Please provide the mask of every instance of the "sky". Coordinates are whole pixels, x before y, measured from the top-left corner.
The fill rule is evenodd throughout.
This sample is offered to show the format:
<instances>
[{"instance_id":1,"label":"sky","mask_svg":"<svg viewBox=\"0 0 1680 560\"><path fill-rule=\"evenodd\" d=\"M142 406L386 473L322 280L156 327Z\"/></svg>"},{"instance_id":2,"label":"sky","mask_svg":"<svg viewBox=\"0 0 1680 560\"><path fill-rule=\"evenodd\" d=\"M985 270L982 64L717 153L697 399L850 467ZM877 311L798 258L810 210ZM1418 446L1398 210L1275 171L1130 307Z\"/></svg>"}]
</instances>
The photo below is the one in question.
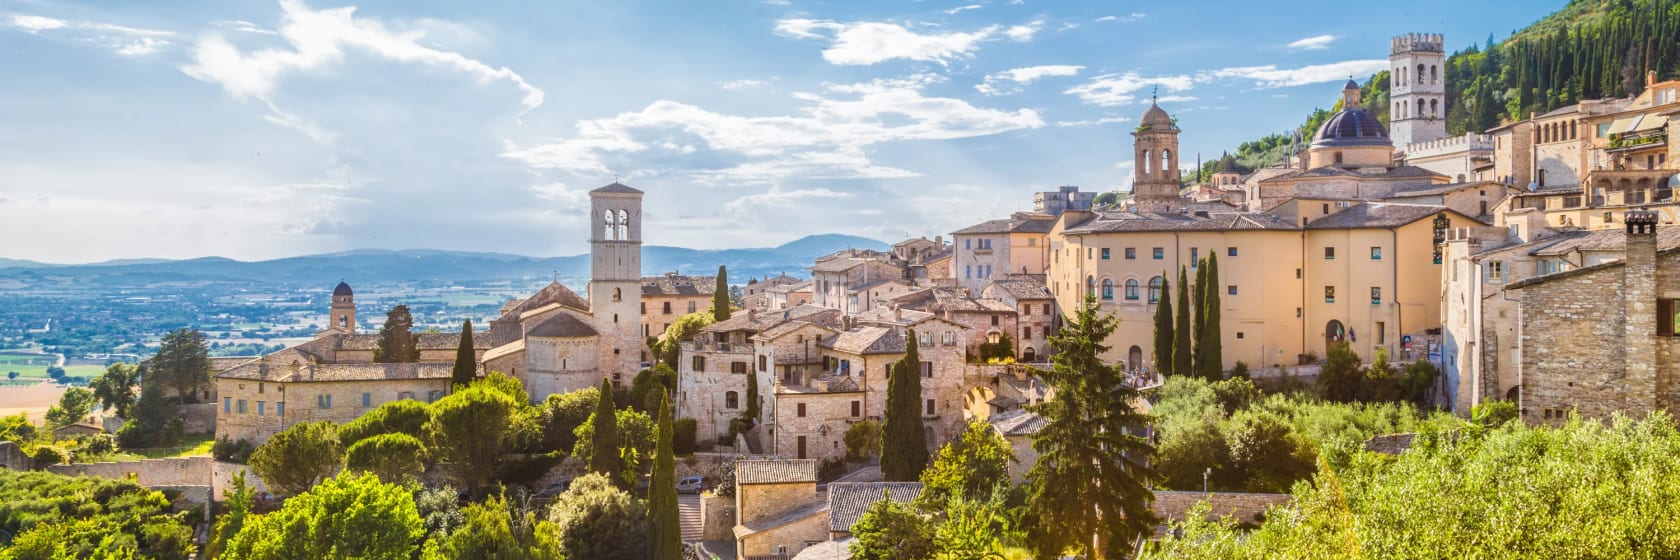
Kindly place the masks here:
<instances>
[{"instance_id":1,"label":"sky","mask_svg":"<svg viewBox=\"0 0 1680 560\"><path fill-rule=\"evenodd\" d=\"M644 243L699 248L764 247L820 233L846 233L888 241L939 234L1032 208L1032 193L1072 184L1093 192L1130 188L1132 130L1153 96L1180 121L1182 166L1301 122L1313 108L1333 105L1343 81L1385 69L1389 36L1410 32L1445 33L1450 51L1502 37L1561 6L1565 0L1357 2L938 0L896 2L811 0L459 2L431 0L227 0L123 2L0 0L0 240L0 256L55 262L214 256L253 260L364 248L422 248L558 256L586 250L587 191L617 180L644 190Z\"/></svg>"}]
</instances>

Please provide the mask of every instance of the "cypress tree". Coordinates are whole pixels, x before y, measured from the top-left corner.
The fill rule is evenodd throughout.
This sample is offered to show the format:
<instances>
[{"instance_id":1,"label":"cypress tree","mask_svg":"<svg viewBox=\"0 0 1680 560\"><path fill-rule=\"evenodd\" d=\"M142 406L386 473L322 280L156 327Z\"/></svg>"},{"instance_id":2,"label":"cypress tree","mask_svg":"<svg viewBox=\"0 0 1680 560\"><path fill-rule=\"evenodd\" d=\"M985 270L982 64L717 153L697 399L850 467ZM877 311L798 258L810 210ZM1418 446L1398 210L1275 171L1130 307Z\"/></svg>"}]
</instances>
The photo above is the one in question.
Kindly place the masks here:
<instances>
[{"instance_id":1,"label":"cypress tree","mask_svg":"<svg viewBox=\"0 0 1680 560\"><path fill-rule=\"evenodd\" d=\"M653 560L682 560L682 553L681 528L674 474L673 433L673 420L668 397L661 393L658 417L657 439L649 491L650 513L653 537Z\"/></svg>"},{"instance_id":2,"label":"cypress tree","mask_svg":"<svg viewBox=\"0 0 1680 560\"><path fill-rule=\"evenodd\" d=\"M476 377L476 354L472 334L473 328L470 319L464 322L452 372L451 388L469 386Z\"/></svg>"},{"instance_id":3,"label":"cypress tree","mask_svg":"<svg viewBox=\"0 0 1680 560\"><path fill-rule=\"evenodd\" d=\"M726 266L719 265L713 297L713 314L715 322L720 322L729 319L731 315L731 304Z\"/></svg>"},{"instance_id":4,"label":"cypress tree","mask_svg":"<svg viewBox=\"0 0 1680 560\"><path fill-rule=\"evenodd\" d=\"M1162 376L1166 375L1172 371L1174 335L1173 328L1173 308L1171 302L1170 282L1166 280L1166 272L1163 271L1162 284L1154 320L1154 367Z\"/></svg>"},{"instance_id":5,"label":"cypress tree","mask_svg":"<svg viewBox=\"0 0 1680 560\"><path fill-rule=\"evenodd\" d=\"M1192 310L1189 303L1189 288L1186 269L1181 266L1177 296L1175 326L1174 330L1173 367L1171 373L1175 375L1193 375L1192 365L1191 320Z\"/></svg>"},{"instance_id":6,"label":"cypress tree","mask_svg":"<svg viewBox=\"0 0 1680 560\"><path fill-rule=\"evenodd\" d=\"M606 476L618 486L624 488L628 486L623 479L625 465L621 456L614 404L614 390L609 381L603 377L599 391L598 403L592 419L593 425L593 432L591 444L591 455L588 466L588 471Z\"/></svg>"},{"instance_id":7,"label":"cypress tree","mask_svg":"<svg viewBox=\"0 0 1680 560\"><path fill-rule=\"evenodd\" d=\"M743 411L743 416L748 422L748 427L757 425L761 412L757 373L750 367L746 376L747 383L747 387L745 392L747 401Z\"/></svg>"},{"instance_id":8,"label":"cypress tree","mask_svg":"<svg viewBox=\"0 0 1680 560\"><path fill-rule=\"evenodd\" d=\"M1215 381L1223 379L1223 372L1221 320L1221 297L1219 293L1219 276L1216 257L1210 254L1204 266L1208 288L1205 292L1205 300L1202 306L1203 325L1202 338L1198 343L1197 352L1201 369L1199 373L1204 378Z\"/></svg>"},{"instance_id":9,"label":"cypress tree","mask_svg":"<svg viewBox=\"0 0 1680 560\"><path fill-rule=\"evenodd\" d=\"M906 339L906 350L902 359L892 365L889 375L886 408L883 424L883 439L881 467L885 480L892 482L917 482L929 459L921 414L922 398L920 379L921 368L915 331L909 329Z\"/></svg>"},{"instance_id":10,"label":"cypress tree","mask_svg":"<svg viewBox=\"0 0 1680 560\"><path fill-rule=\"evenodd\" d=\"M1201 343L1204 329L1204 318L1203 314L1207 288L1205 259L1197 259L1196 265L1198 269L1195 278L1194 288L1190 300L1193 308L1186 308L1180 311L1191 313L1192 328L1191 332L1192 350L1191 375L1199 374L1201 367L1198 350Z\"/></svg>"}]
</instances>

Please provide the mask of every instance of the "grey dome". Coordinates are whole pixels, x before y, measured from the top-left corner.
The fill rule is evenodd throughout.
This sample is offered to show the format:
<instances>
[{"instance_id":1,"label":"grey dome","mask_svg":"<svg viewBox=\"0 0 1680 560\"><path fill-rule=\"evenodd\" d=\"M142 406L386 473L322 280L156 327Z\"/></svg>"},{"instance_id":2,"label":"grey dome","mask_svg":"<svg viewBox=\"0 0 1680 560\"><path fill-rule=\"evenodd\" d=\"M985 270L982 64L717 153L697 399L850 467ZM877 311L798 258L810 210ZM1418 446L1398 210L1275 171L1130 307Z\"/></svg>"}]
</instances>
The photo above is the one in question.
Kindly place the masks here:
<instances>
[{"instance_id":1,"label":"grey dome","mask_svg":"<svg viewBox=\"0 0 1680 560\"><path fill-rule=\"evenodd\" d=\"M1323 123L1314 136L1311 147L1368 146L1392 145L1387 131L1377 117L1361 107L1338 112Z\"/></svg>"},{"instance_id":2,"label":"grey dome","mask_svg":"<svg viewBox=\"0 0 1680 560\"><path fill-rule=\"evenodd\" d=\"M345 282L341 281L335 288L333 292L333 296L352 296L353 294L351 287Z\"/></svg>"}]
</instances>

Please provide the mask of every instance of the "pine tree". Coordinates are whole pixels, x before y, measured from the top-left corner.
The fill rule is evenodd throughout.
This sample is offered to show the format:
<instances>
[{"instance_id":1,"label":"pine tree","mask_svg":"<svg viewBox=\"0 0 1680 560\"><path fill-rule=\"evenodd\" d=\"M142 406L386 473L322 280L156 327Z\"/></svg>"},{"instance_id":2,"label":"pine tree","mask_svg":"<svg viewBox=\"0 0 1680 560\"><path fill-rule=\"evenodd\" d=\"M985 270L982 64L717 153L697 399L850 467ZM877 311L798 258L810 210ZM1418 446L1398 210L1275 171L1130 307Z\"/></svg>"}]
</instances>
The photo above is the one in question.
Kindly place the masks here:
<instances>
[{"instance_id":1,"label":"pine tree","mask_svg":"<svg viewBox=\"0 0 1680 560\"><path fill-rule=\"evenodd\" d=\"M1204 321L1204 305L1206 297L1207 284L1205 259L1197 259L1195 266L1198 270L1195 275L1194 289L1191 295L1192 313L1191 308L1187 308L1181 312L1191 312L1192 329L1191 333L1192 349L1191 375L1198 375L1202 368L1199 351L1205 326Z\"/></svg>"},{"instance_id":2,"label":"pine tree","mask_svg":"<svg viewBox=\"0 0 1680 560\"><path fill-rule=\"evenodd\" d=\"M383 363L417 363L419 356L414 334L412 333L413 321L408 306L398 304L387 313L387 318L379 334L378 345L375 352L375 361Z\"/></svg>"},{"instance_id":3,"label":"pine tree","mask_svg":"<svg viewBox=\"0 0 1680 560\"><path fill-rule=\"evenodd\" d=\"M1043 532L1033 540L1040 557L1056 557L1069 548L1086 551L1085 557L1125 558L1140 536L1149 533L1156 520L1148 505L1153 498L1147 483L1152 473L1147 465L1155 449L1137 430L1150 420L1133 406L1144 397L1126 382L1121 371L1101 359L1109 347L1104 344L1119 322L1115 317L1100 315L1096 298L1088 298L1056 336L1051 337L1053 368L1042 375L1056 397L1028 408L1045 419L1043 428L1033 436L1033 448L1040 454L1028 473L1028 515L1040 522Z\"/></svg>"},{"instance_id":4,"label":"pine tree","mask_svg":"<svg viewBox=\"0 0 1680 560\"><path fill-rule=\"evenodd\" d=\"M656 446L649 492L650 517L653 541L652 546L654 560L679 560L683 559L680 520L674 472L673 437L673 420L668 397L661 393L660 400Z\"/></svg>"},{"instance_id":5,"label":"pine tree","mask_svg":"<svg viewBox=\"0 0 1680 560\"><path fill-rule=\"evenodd\" d=\"M588 472L602 474L621 487L626 486L623 476L625 466L620 450L616 412L614 408L614 390L609 381L603 377L599 391L599 398L592 422L593 427L591 455L588 466Z\"/></svg>"},{"instance_id":6,"label":"pine tree","mask_svg":"<svg viewBox=\"0 0 1680 560\"><path fill-rule=\"evenodd\" d=\"M1199 375L1214 382L1223 379L1223 371L1221 319L1221 297L1219 293L1219 276L1216 256L1210 253L1204 265L1208 289L1204 292L1206 298L1201 306L1203 321L1202 337L1197 346L1198 363L1201 368Z\"/></svg>"},{"instance_id":7,"label":"pine tree","mask_svg":"<svg viewBox=\"0 0 1680 560\"><path fill-rule=\"evenodd\" d=\"M726 266L719 265L713 297L713 314L716 322L728 320L731 316L731 301Z\"/></svg>"},{"instance_id":8,"label":"pine tree","mask_svg":"<svg viewBox=\"0 0 1680 560\"><path fill-rule=\"evenodd\" d=\"M452 387L464 387L471 384L476 376L476 354L473 339L473 328L470 319L464 322L453 368L451 383Z\"/></svg>"},{"instance_id":9,"label":"pine tree","mask_svg":"<svg viewBox=\"0 0 1680 560\"><path fill-rule=\"evenodd\" d=\"M927 465L929 457L922 419L922 395L920 379L921 368L915 331L908 330L905 355L890 368L887 399L883 425L883 443L881 467L885 480L895 482L916 482Z\"/></svg>"},{"instance_id":10,"label":"pine tree","mask_svg":"<svg viewBox=\"0 0 1680 560\"><path fill-rule=\"evenodd\" d=\"M1157 309L1154 319L1154 367L1159 374L1164 376L1171 372L1174 355L1173 308L1171 302L1170 282L1166 280L1166 271L1162 276L1163 282L1158 297Z\"/></svg>"},{"instance_id":11,"label":"pine tree","mask_svg":"<svg viewBox=\"0 0 1680 560\"><path fill-rule=\"evenodd\" d=\"M1189 293L1190 289L1185 268L1181 266L1175 311L1177 314L1175 320L1172 366L1171 375L1193 375L1192 364L1191 320L1192 310L1189 303Z\"/></svg>"}]
</instances>

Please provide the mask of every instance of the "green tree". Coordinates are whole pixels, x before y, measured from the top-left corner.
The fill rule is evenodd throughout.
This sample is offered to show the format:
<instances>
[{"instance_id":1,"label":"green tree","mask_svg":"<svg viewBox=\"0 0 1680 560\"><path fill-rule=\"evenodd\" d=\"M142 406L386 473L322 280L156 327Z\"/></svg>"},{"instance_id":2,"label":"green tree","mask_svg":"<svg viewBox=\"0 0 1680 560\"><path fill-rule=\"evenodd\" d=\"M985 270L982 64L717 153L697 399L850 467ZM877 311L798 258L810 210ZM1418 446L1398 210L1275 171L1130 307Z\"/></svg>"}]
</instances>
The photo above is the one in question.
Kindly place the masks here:
<instances>
[{"instance_id":1,"label":"green tree","mask_svg":"<svg viewBox=\"0 0 1680 560\"><path fill-rule=\"evenodd\" d=\"M152 558L170 560L186 560L195 550L189 512L174 512L170 501L163 493L143 488L131 480L65 476L41 471L18 471L0 468L0 511L0 535L5 537L9 548L0 548L0 558L27 560L90 558Z\"/></svg>"},{"instance_id":2,"label":"green tree","mask_svg":"<svg viewBox=\"0 0 1680 560\"><path fill-rule=\"evenodd\" d=\"M402 399L384 403L353 420L340 426L338 432L341 444L348 447L363 439L377 435L395 433L405 434L424 441L428 436L426 426L431 418L431 409L424 403L410 399Z\"/></svg>"},{"instance_id":3,"label":"green tree","mask_svg":"<svg viewBox=\"0 0 1680 560\"><path fill-rule=\"evenodd\" d=\"M935 556L934 533L935 524L930 518L907 505L893 500L883 490L883 497L868 507L851 528L853 541L849 548L851 558L858 560L931 560Z\"/></svg>"},{"instance_id":4,"label":"green tree","mask_svg":"<svg viewBox=\"0 0 1680 560\"><path fill-rule=\"evenodd\" d=\"M1372 364L1366 368L1361 386L1361 400L1368 402L1391 402L1401 400L1404 395L1401 385L1401 379L1392 365L1386 348L1377 346Z\"/></svg>"},{"instance_id":5,"label":"green tree","mask_svg":"<svg viewBox=\"0 0 1680 560\"><path fill-rule=\"evenodd\" d=\"M565 558L609 560L644 560L648 553L648 523L646 508L626 492L616 486L609 476L591 472L575 479L568 490L557 497L550 509L550 520L555 524L561 549Z\"/></svg>"},{"instance_id":6,"label":"green tree","mask_svg":"<svg viewBox=\"0 0 1680 560\"><path fill-rule=\"evenodd\" d=\"M1208 286L1206 259L1197 259L1194 288L1191 297L1191 304L1194 310L1191 316L1191 338L1192 350L1191 375L1202 375L1205 367L1203 363L1199 352L1204 341L1205 317Z\"/></svg>"},{"instance_id":7,"label":"green tree","mask_svg":"<svg viewBox=\"0 0 1680 560\"><path fill-rule=\"evenodd\" d=\"M537 519L535 514L510 503L498 493L483 501L470 504L461 510L463 525L445 536L428 540L421 556L422 560L469 560L486 559L509 560L544 560L552 558L562 558L556 530L551 522Z\"/></svg>"},{"instance_id":8,"label":"green tree","mask_svg":"<svg viewBox=\"0 0 1680 560\"><path fill-rule=\"evenodd\" d=\"M405 433L387 433L364 438L349 446L345 453L345 469L352 472L364 472L376 475L383 481L393 483L403 483L417 479L424 470L427 462L427 449L419 439Z\"/></svg>"},{"instance_id":9,"label":"green tree","mask_svg":"<svg viewBox=\"0 0 1680 560\"><path fill-rule=\"evenodd\" d=\"M453 366L451 380L452 387L460 387L470 385L476 377L477 369L476 363L477 355L474 347L473 334L473 327L470 319L466 319L463 324L455 360Z\"/></svg>"},{"instance_id":10,"label":"green tree","mask_svg":"<svg viewBox=\"0 0 1680 560\"><path fill-rule=\"evenodd\" d=\"M184 431L184 422L179 413L179 407L175 401L166 397L162 380L143 379L139 398L130 410L131 416L118 431L117 436L120 447L133 449L172 445L180 440Z\"/></svg>"},{"instance_id":11,"label":"green tree","mask_svg":"<svg viewBox=\"0 0 1680 560\"><path fill-rule=\"evenodd\" d=\"M1153 345L1153 366L1158 373L1164 376L1173 372L1174 348L1175 338L1173 308L1171 300L1171 284L1167 279L1167 275L1164 270L1162 277L1163 281L1159 294L1159 300L1154 318Z\"/></svg>"},{"instance_id":12,"label":"green tree","mask_svg":"<svg viewBox=\"0 0 1680 560\"><path fill-rule=\"evenodd\" d=\"M675 460L673 446L673 421L668 398L661 394L660 399L657 444L654 454L654 463L649 490L649 502L653 560L679 560L683 559L680 520L675 475Z\"/></svg>"},{"instance_id":13,"label":"green tree","mask_svg":"<svg viewBox=\"0 0 1680 560\"><path fill-rule=\"evenodd\" d=\"M286 500L281 510L251 518L229 543L223 558L227 560L277 560L327 558L357 558L371 560L407 560L413 557L424 532L412 494L402 486L383 482L371 475L333 477L309 491Z\"/></svg>"},{"instance_id":14,"label":"green tree","mask_svg":"<svg viewBox=\"0 0 1680 560\"><path fill-rule=\"evenodd\" d=\"M1009 465L1015 461L1012 448L991 425L983 421L971 421L957 439L942 447L930 467L921 474L922 491L919 500L929 511L942 511L949 500L956 498L985 500L1001 487L1006 487L1009 482Z\"/></svg>"},{"instance_id":15,"label":"green tree","mask_svg":"<svg viewBox=\"0 0 1680 560\"><path fill-rule=\"evenodd\" d=\"M195 329L182 328L167 333L161 341L159 351L152 358L141 375L154 377L161 383L175 390L184 403L197 403L199 391L209 384L210 365L205 335Z\"/></svg>"},{"instance_id":16,"label":"green tree","mask_svg":"<svg viewBox=\"0 0 1680 560\"><path fill-rule=\"evenodd\" d=\"M1245 413L1232 419L1232 429L1228 437L1230 468L1247 476L1242 489L1246 491L1274 493L1287 492L1295 482L1311 475L1315 469L1314 457L1309 446L1296 442L1291 427L1287 422L1271 413Z\"/></svg>"},{"instance_id":17,"label":"green tree","mask_svg":"<svg viewBox=\"0 0 1680 560\"><path fill-rule=\"evenodd\" d=\"M709 311L701 311L681 316L668 327L661 338L656 339L650 337L649 342L650 349L656 357L674 371L679 367L680 344L715 322L714 315Z\"/></svg>"},{"instance_id":18,"label":"green tree","mask_svg":"<svg viewBox=\"0 0 1680 560\"><path fill-rule=\"evenodd\" d=\"M479 382L449 395L431 405L432 416L427 426L431 452L446 468L452 480L462 488L477 489L487 481L498 461L508 450L508 434L512 418L520 404L505 393L494 389L489 383Z\"/></svg>"},{"instance_id":19,"label":"green tree","mask_svg":"<svg viewBox=\"0 0 1680 560\"><path fill-rule=\"evenodd\" d=\"M1208 286L1203 292L1203 299L1198 308L1203 319L1203 323L1196 351L1199 358L1200 376L1211 381L1223 380L1223 366L1222 343L1220 282L1216 255L1210 252L1202 269Z\"/></svg>"},{"instance_id":20,"label":"green tree","mask_svg":"<svg viewBox=\"0 0 1680 560\"><path fill-rule=\"evenodd\" d=\"M126 418L137 397L136 386L139 380L138 368L133 365L122 363L116 363L108 366L103 374L94 378L89 384L100 403L102 411L114 409L116 416Z\"/></svg>"},{"instance_id":21,"label":"green tree","mask_svg":"<svg viewBox=\"0 0 1680 560\"><path fill-rule=\"evenodd\" d=\"M741 416L746 422L748 428L759 425L761 414L761 399L759 391L759 376L750 367L745 379L746 388L745 393L746 402Z\"/></svg>"},{"instance_id":22,"label":"green tree","mask_svg":"<svg viewBox=\"0 0 1680 560\"><path fill-rule=\"evenodd\" d=\"M399 304L389 310L385 322L380 329L374 360L381 363L413 363L419 360L416 338L413 332L413 321L410 311L406 305Z\"/></svg>"},{"instance_id":23,"label":"green tree","mask_svg":"<svg viewBox=\"0 0 1680 560\"><path fill-rule=\"evenodd\" d=\"M15 415L0 417L0 441L7 441L17 443L21 445L35 440L38 435L36 427L29 419L27 413L21 412Z\"/></svg>"},{"instance_id":24,"label":"green tree","mask_svg":"<svg viewBox=\"0 0 1680 560\"><path fill-rule=\"evenodd\" d=\"M637 482L634 474L642 471L647 466L638 461L652 456L656 442L656 425L652 417L639 411L628 409L615 409L614 414L615 420L614 424L616 437L615 452L620 458L618 465L619 471L615 476L628 485ZM572 451L573 456L587 466L595 460L595 416L591 417L575 431L577 442Z\"/></svg>"},{"instance_id":25,"label":"green tree","mask_svg":"<svg viewBox=\"0 0 1680 560\"><path fill-rule=\"evenodd\" d=\"M51 406L45 414L45 419L50 427L59 427L71 425L81 421L87 417L96 401L94 392L78 387L71 387L62 394L58 404Z\"/></svg>"},{"instance_id":26,"label":"green tree","mask_svg":"<svg viewBox=\"0 0 1680 560\"><path fill-rule=\"evenodd\" d=\"M1152 474L1146 464L1154 450L1149 441L1136 433L1150 421L1133 406L1143 396L1123 380L1123 374L1100 358L1109 348L1104 344L1119 322L1111 316L1101 316L1095 297L1088 297L1085 303L1050 342L1053 349L1053 368L1042 375L1056 397L1028 409L1046 421L1032 443L1040 455L1029 472L1029 511L1040 523L1044 533L1035 543L1043 557L1068 549L1098 553L1105 557L1120 557L1152 528L1155 517L1147 505L1154 498L1146 482ZM1093 550L1092 537L1100 544Z\"/></svg>"},{"instance_id":27,"label":"green tree","mask_svg":"<svg viewBox=\"0 0 1680 560\"><path fill-rule=\"evenodd\" d=\"M296 423L272 436L252 453L249 462L252 472L262 479L270 490L285 496L299 496L329 477L342 465L343 451L337 436L337 426L330 420Z\"/></svg>"},{"instance_id":28,"label":"green tree","mask_svg":"<svg viewBox=\"0 0 1680 560\"><path fill-rule=\"evenodd\" d=\"M730 319L732 309L727 271L725 266L720 264L716 278L716 285L714 289L712 312L714 321L721 322Z\"/></svg>"},{"instance_id":29,"label":"green tree","mask_svg":"<svg viewBox=\"0 0 1680 560\"><path fill-rule=\"evenodd\" d=\"M561 394L550 394L538 409L543 431L543 449L549 451L562 451L570 453L577 442L576 429L587 421L597 405L600 397L599 390L594 387L590 387Z\"/></svg>"},{"instance_id":30,"label":"green tree","mask_svg":"<svg viewBox=\"0 0 1680 560\"><path fill-rule=\"evenodd\" d=\"M890 369L883 428L881 467L884 478L888 481L916 481L928 464L928 452L922 417L921 365L916 334L912 328L906 335L905 353L901 359L893 363Z\"/></svg>"},{"instance_id":31,"label":"green tree","mask_svg":"<svg viewBox=\"0 0 1680 560\"><path fill-rule=\"evenodd\" d=\"M880 455L882 442L882 428L880 422L866 419L853 424L845 431L844 438L848 458L854 460L865 460Z\"/></svg>"},{"instance_id":32,"label":"green tree","mask_svg":"<svg viewBox=\"0 0 1680 560\"><path fill-rule=\"evenodd\" d=\"M206 556L211 559L221 556L231 539L242 530L252 514L254 503L254 492L247 482L246 470L241 469L234 474L231 487L228 489L224 505L226 509L217 519L206 546Z\"/></svg>"},{"instance_id":33,"label":"green tree","mask_svg":"<svg viewBox=\"0 0 1680 560\"><path fill-rule=\"evenodd\" d=\"M616 484L623 484L621 477L625 469L625 464L620 453L620 447L617 428L617 419L612 398L613 390L608 380L603 379L599 389L599 396L595 412L587 423L592 429L589 439L590 456L586 462L588 472L600 474L607 477ZM580 434L579 438L580 446L584 439Z\"/></svg>"},{"instance_id":34,"label":"green tree","mask_svg":"<svg viewBox=\"0 0 1680 560\"><path fill-rule=\"evenodd\" d=\"M1347 342L1338 342L1330 345L1319 375L1316 380L1319 393L1326 399L1335 402L1349 403L1358 401L1363 395L1363 377L1360 366L1360 359L1350 348Z\"/></svg>"},{"instance_id":35,"label":"green tree","mask_svg":"<svg viewBox=\"0 0 1680 560\"><path fill-rule=\"evenodd\" d=\"M674 392L676 377L676 372L662 362L654 364L653 368L642 370L633 378L630 391L630 405L634 409L651 414L657 413L658 402L661 397Z\"/></svg>"},{"instance_id":36,"label":"green tree","mask_svg":"<svg viewBox=\"0 0 1680 560\"><path fill-rule=\"evenodd\" d=\"M1172 375L1187 376L1194 375L1192 354L1193 350L1192 339L1191 318L1193 311L1190 305L1189 293L1190 287L1187 281L1186 269L1181 266L1175 311L1177 315L1175 320Z\"/></svg>"}]
</instances>

